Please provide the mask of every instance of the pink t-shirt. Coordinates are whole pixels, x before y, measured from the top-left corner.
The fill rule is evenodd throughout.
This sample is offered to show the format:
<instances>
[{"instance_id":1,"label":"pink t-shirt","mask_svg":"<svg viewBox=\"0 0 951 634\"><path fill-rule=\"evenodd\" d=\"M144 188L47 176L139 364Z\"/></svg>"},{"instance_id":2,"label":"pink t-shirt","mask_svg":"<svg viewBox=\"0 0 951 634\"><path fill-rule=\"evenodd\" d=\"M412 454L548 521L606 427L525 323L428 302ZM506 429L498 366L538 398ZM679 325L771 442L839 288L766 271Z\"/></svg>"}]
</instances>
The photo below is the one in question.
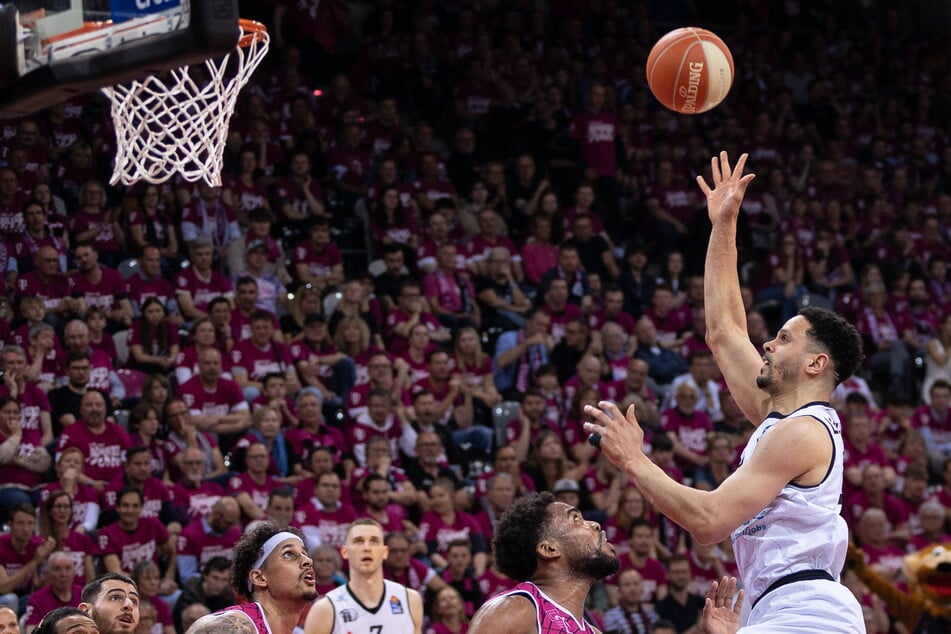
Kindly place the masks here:
<instances>
[{"instance_id":1,"label":"pink t-shirt","mask_svg":"<svg viewBox=\"0 0 951 634\"><path fill-rule=\"evenodd\" d=\"M62 430L57 448L57 461L65 448L78 447L85 457L83 473L94 480L109 482L123 474L125 461L125 452L133 445L126 431L116 423L105 422L103 431L97 434L91 431L88 426L79 420Z\"/></svg>"}]
</instances>

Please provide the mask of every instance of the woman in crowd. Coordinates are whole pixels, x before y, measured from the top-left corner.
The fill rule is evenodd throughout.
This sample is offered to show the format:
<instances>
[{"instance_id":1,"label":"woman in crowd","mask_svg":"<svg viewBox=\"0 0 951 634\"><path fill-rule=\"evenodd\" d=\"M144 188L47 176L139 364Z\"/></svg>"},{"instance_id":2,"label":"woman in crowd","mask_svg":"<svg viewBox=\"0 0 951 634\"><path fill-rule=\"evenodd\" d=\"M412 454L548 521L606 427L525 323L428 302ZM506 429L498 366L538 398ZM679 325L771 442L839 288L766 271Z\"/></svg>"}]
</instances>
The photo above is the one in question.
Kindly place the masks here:
<instances>
[{"instance_id":1,"label":"woman in crowd","mask_svg":"<svg viewBox=\"0 0 951 634\"><path fill-rule=\"evenodd\" d=\"M134 321L129 342L130 356L129 367L150 374L168 374L175 365L179 355L179 343L177 327L169 320L161 300L155 297L149 297L142 303L141 316Z\"/></svg>"},{"instance_id":2,"label":"woman in crowd","mask_svg":"<svg viewBox=\"0 0 951 634\"><path fill-rule=\"evenodd\" d=\"M131 572L131 578L135 583L138 590L140 603L149 603L155 610L155 621L149 634L175 634L175 628L168 603L158 595L161 578L158 566L152 560L144 560L136 563Z\"/></svg>"},{"instance_id":3,"label":"woman in crowd","mask_svg":"<svg viewBox=\"0 0 951 634\"><path fill-rule=\"evenodd\" d=\"M171 263L179 260L178 244L173 220L165 210L161 197L161 193L158 186L146 183L141 189L138 198L138 207L129 213L127 223L130 241L130 249L137 255L145 246L150 245L158 247L163 261Z\"/></svg>"},{"instance_id":4,"label":"woman in crowd","mask_svg":"<svg viewBox=\"0 0 951 634\"><path fill-rule=\"evenodd\" d=\"M81 186L79 197L79 207L70 214L70 231L72 235L72 244L90 243L99 251L99 264L114 267L121 261L121 253L125 240L125 232L121 225L118 211L108 207L105 189L101 182L92 179Z\"/></svg>"},{"instance_id":5,"label":"woman in crowd","mask_svg":"<svg viewBox=\"0 0 951 634\"><path fill-rule=\"evenodd\" d=\"M564 446L559 436L550 429L540 432L534 443L529 455L526 471L532 479L536 491L544 490L551 491L555 483L560 479L579 480L583 475L585 469L584 465L573 463L566 454Z\"/></svg>"},{"instance_id":6,"label":"woman in crowd","mask_svg":"<svg viewBox=\"0 0 951 634\"><path fill-rule=\"evenodd\" d=\"M50 456L42 444L42 433L38 424L35 429L24 429L21 422L21 408L16 398L10 396L0 397L0 514L6 519L7 511L22 503L31 503L31 493L43 480L42 474L48 469L52 461Z\"/></svg>"},{"instance_id":7,"label":"woman in crowd","mask_svg":"<svg viewBox=\"0 0 951 634\"><path fill-rule=\"evenodd\" d=\"M304 334L305 318L309 315L323 313L321 298L318 290L307 284L297 288L290 303L288 313L280 317L280 328L288 345L303 338Z\"/></svg>"},{"instance_id":8,"label":"woman in crowd","mask_svg":"<svg viewBox=\"0 0 951 634\"><path fill-rule=\"evenodd\" d=\"M188 379L198 374L198 360L202 351L209 349L221 350L218 344L216 331L213 321L208 317L204 317L197 320L194 325L192 331L193 344L186 347L177 355L174 372L177 385L182 386ZM222 372L221 377L231 378L231 354L221 353Z\"/></svg>"},{"instance_id":9,"label":"woman in crowd","mask_svg":"<svg viewBox=\"0 0 951 634\"><path fill-rule=\"evenodd\" d=\"M385 186L381 190L370 211L370 231L375 244L383 246L396 243L402 246L407 256L407 262L411 261L418 243L418 237L421 233L414 219L406 211L401 203L399 187L394 186Z\"/></svg>"},{"instance_id":10,"label":"woman in crowd","mask_svg":"<svg viewBox=\"0 0 951 634\"><path fill-rule=\"evenodd\" d=\"M472 387L472 396L481 403L482 418L476 414L476 420L487 420L488 409L499 403L502 399L494 384L491 356L484 354L479 334L473 327L463 327L455 333L454 354L452 358L454 363L453 372L457 374Z\"/></svg>"},{"instance_id":11,"label":"woman in crowd","mask_svg":"<svg viewBox=\"0 0 951 634\"><path fill-rule=\"evenodd\" d=\"M430 634L465 634L468 630L468 620L465 613L465 608L462 596L457 589L452 586L447 586L436 592L433 603L432 614L432 621L425 633Z\"/></svg>"},{"instance_id":12,"label":"woman in crowd","mask_svg":"<svg viewBox=\"0 0 951 634\"><path fill-rule=\"evenodd\" d=\"M151 458L151 464L150 471L151 475L170 484L165 461L166 457L165 442L160 439L158 434L160 426L159 415L159 410L147 403L141 402L129 413L128 429L132 442L132 446L142 446L148 448Z\"/></svg>"},{"instance_id":13,"label":"woman in crowd","mask_svg":"<svg viewBox=\"0 0 951 634\"><path fill-rule=\"evenodd\" d=\"M348 316L361 318L369 327L373 344L382 348L383 344L380 329L384 316L379 302L375 298L370 298L368 288L361 279L351 279L344 284L340 300L329 317L328 322L329 331L334 332L341 319Z\"/></svg>"},{"instance_id":14,"label":"woman in crowd","mask_svg":"<svg viewBox=\"0 0 951 634\"><path fill-rule=\"evenodd\" d=\"M355 386L367 382L369 374L368 365L370 357L376 353L383 352L382 348L373 344L370 329L364 320L355 316L342 317L333 333L333 338L336 349L353 359L355 366Z\"/></svg>"},{"instance_id":15,"label":"woman in crowd","mask_svg":"<svg viewBox=\"0 0 951 634\"><path fill-rule=\"evenodd\" d=\"M76 530L72 523L74 508L72 496L64 490L50 492L40 510L39 527L40 535L45 538L52 537L56 543L56 549L64 551L73 559L76 575L74 584L83 585L96 576L93 558L96 552L94 543L86 533Z\"/></svg>"},{"instance_id":16,"label":"woman in crowd","mask_svg":"<svg viewBox=\"0 0 951 634\"><path fill-rule=\"evenodd\" d=\"M45 485L40 489L40 502L44 503L54 493L62 491L69 494L72 502L72 517L70 523L70 527L78 532L89 534L96 530L101 512L100 501L100 491L89 483L90 479L82 473L84 462L84 454L79 448L71 447L64 450L58 457L55 470L57 480Z\"/></svg>"},{"instance_id":17,"label":"woman in crowd","mask_svg":"<svg viewBox=\"0 0 951 634\"><path fill-rule=\"evenodd\" d=\"M143 382L142 392L142 396L139 404L150 407L158 413L160 418L160 431L157 435L164 438L167 434L168 430L168 425L164 418L165 406L170 396L170 392L169 379L163 374L153 374L146 377Z\"/></svg>"}]
</instances>

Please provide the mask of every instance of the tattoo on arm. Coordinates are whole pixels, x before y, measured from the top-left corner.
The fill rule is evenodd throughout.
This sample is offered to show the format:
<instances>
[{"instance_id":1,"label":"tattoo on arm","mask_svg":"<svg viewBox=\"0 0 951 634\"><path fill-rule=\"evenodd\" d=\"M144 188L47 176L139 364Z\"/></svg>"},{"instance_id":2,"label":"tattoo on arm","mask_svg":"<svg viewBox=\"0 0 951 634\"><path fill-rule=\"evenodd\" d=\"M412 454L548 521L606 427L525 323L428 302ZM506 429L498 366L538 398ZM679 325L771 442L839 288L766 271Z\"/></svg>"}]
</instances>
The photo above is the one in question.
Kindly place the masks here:
<instances>
[{"instance_id":1,"label":"tattoo on arm","mask_svg":"<svg viewBox=\"0 0 951 634\"><path fill-rule=\"evenodd\" d=\"M219 614L213 614L202 617L191 626L186 634L216 634L222 632L228 632L231 634L256 634L256 628L249 618L243 612L233 611L230 611Z\"/></svg>"}]
</instances>

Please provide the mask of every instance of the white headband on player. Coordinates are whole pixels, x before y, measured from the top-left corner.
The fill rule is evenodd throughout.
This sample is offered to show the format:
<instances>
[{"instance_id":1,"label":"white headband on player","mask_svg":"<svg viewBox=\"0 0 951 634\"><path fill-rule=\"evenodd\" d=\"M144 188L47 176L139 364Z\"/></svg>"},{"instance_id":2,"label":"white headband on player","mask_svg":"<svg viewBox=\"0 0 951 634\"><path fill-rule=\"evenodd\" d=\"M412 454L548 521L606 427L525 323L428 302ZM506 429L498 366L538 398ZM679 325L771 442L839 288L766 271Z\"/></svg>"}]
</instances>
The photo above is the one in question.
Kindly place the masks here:
<instances>
[{"instance_id":1,"label":"white headband on player","mask_svg":"<svg viewBox=\"0 0 951 634\"><path fill-rule=\"evenodd\" d=\"M274 535L263 544L260 555L252 566L251 570L258 569L262 566L264 562L277 547L281 543L289 539L293 539L299 541L303 546L303 542L299 536L293 533L287 531L283 531ZM249 591L253 591L253 585L249 577L247 584Z\"/></svg>"}]
</instances>

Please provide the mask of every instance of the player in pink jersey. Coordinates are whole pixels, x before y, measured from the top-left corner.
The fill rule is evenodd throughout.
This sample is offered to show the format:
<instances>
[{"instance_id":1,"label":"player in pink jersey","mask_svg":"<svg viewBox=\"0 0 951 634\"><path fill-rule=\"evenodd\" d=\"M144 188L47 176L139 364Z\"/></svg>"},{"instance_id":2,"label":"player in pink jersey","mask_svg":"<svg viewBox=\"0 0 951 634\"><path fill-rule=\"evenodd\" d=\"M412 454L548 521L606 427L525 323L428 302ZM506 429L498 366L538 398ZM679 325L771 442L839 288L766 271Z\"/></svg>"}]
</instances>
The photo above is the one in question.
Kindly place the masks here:
<instances>
[{"instance_id":1,"label":"player in pink jersey","mask_svg":"<svg viewBox=\"0 0 951 634\"><path fill-rule=\"evenodd\" d=\"M578 509L556 501L552 494L544 492L517 499L496 525L493 549L499 571L519 583L514 588L487 602L475 615L469 627L469 634L483 634L502 631L514 634L597 632L596 628L584 618L584 603L591 585L597 580L618 571L619 562L613 545L608 542L598 523L584 520Z\"/></svg>"},{"instance_id":2,"label":"player in pink jersey","mask_svg":"<svg viewBox=\"0 0 951 634\"><path fill-rule=\"evenodd\" d=\"M236 545L232 567L232 585L238 596L247 597L249 601L201 618L189 628L188 634L215 634L226 631L238 634L291 634L298 623L300 614L317 598L313 563L307 552L300 534L296 530L265 523L246 533Z\"/></svg>"}]
</instances>

